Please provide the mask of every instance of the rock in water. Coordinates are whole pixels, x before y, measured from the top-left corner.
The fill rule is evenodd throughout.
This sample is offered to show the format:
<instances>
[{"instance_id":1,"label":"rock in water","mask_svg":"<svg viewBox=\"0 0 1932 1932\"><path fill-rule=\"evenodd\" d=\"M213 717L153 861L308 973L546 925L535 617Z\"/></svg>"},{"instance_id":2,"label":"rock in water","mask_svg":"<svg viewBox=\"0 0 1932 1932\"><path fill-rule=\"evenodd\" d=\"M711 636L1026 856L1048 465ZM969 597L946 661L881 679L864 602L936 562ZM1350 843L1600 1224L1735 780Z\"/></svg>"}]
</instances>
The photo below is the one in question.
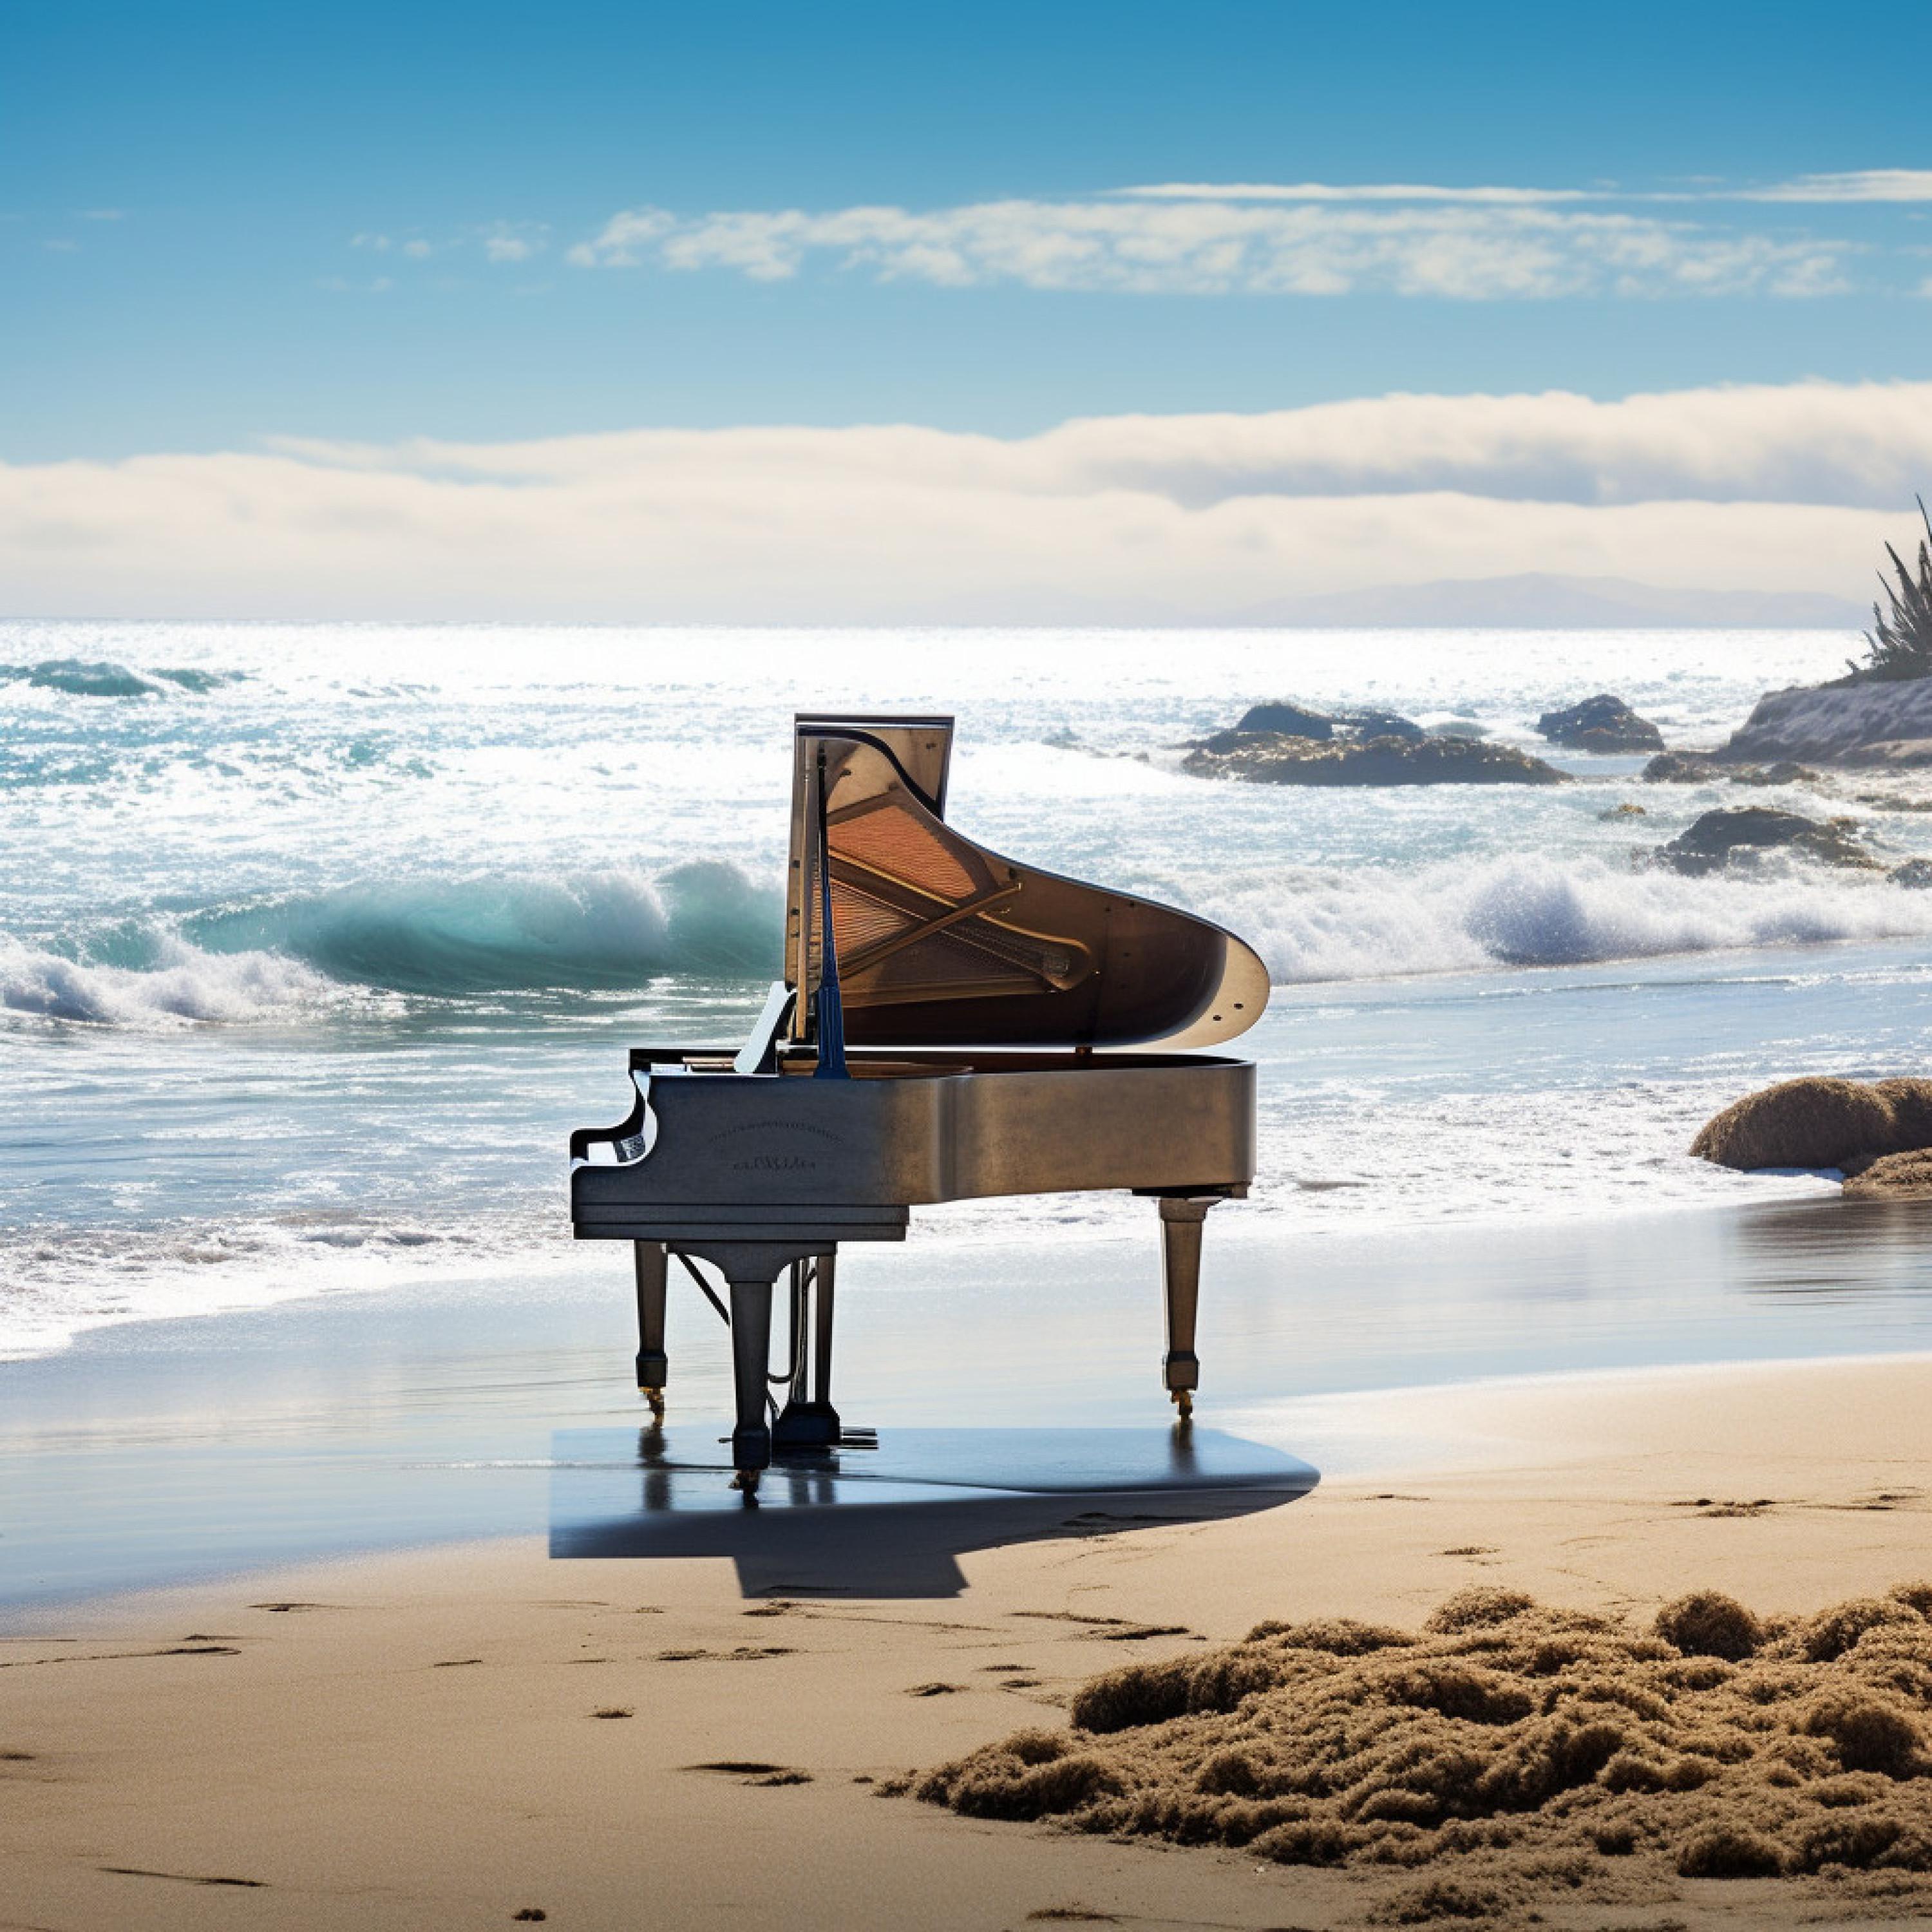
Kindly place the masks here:
<instances>
[{"instance_id":1,"label":"rock in water","mask_svg":"<svg viewBox=\"0 0 1932 1932\"><path fill-rule=\"evenodd\" d=\"M1657 726L1638 716L1622 698L1603 692L1568 707L1544 712L1538 720L1537 730L1548 740L1567 747L1598 753L1662 752L1664 743Z\"/></svg>"},{"instance_id":2,"label":"rock in water","mask_svg":"<svg viewBox=\"0 0 1932 1932\"><path fill-rule=\"evenodd\" d=\"M1920 857L1906 861L1892 870L1888 875L1890 882L1906 890L1921 890L1932 889L1932 860Z\"/></svg>"},{"instance_id":3,"label":"rock in water","mask_svg":"<svg viewBox=\"0 0 1932 1932\"><path fill-rule=\"evenodd\" d=\"M1236 733L1263 733L1325 741L1334 736L1334 720L1331 715L1298 705L1288 700L1265 702L1250 707L1234 728Z\"/></svg>"},{"instance_id":4,"label":"rock in water","mask_svg":"<svg viewBox=\"0 0 1932 1932\"><path fill-rule=\"evenodd\" d=\"M1932 677L1902 682L1847 682L1772 692L1761 698L1747 721L1718 754L1726 762L1786 760L1866 766L1914 766L1932 763Z\"/></svg>"},{"instance_id":5,"label":"rock in water","mask_svg":"<svg viewBox=\"0 0 1932 1932\"><path fill-rule=\"evenodd\" d=\"M1790 850L1823 863L1848 868L1882 870L1882 863L1850 836L1853 822L1843 818L1820 822L1796 813L1756 806L1711 810L1700 815L1684 832L1654 852L1657 862L1692 877L1722 870L1741 860L1748 864L1766 851Z\"/></svg>"},{"instance_id":6,"label":"rock in water","mask_svg":"<svg viewBox=\"0 0 1932 1932\"><path fill-rule=\"evenodd\" d=\"M1691 1144L1691 1154L1733 1169L1833 1168L1863 1174L1888 1156L1901 1156L1932 1147L1932 1080L1900 1077L1869 1083L1830 1076L1810 1076L1784 1082L1736 1101L1707 1122Z\"/></svg>"},{"instance_id":7,"label":"rock in water","mask_svg":"<svg viewBox=\"0 0 1932 1932\"><path fill-rule=\"evenodd\" d=\"M1262 734L1322 741L1346 737L1361 742L1388 736L1418 740L1426 735L1420 725L1402 715L1375 709L1354 708L1324 712L1290 700L1271 700L1250 707L1230 733L1218 734L1209 745L1246 734Z\"/></svg>"},{"instance_id":8,"label":"rock in water","mask_svg":"<svg viewBox=\"0 0 1932 1932\"><path fill-rule=\"evenodd\" d=\"M1220 734L1189 753L1181 768L1192 776L1295 786L1403 786L1448 784L1555 784L1565 782L1567 775L1545 762L1512 748L1486 742L1433 737L1378 736L1362 742L1316 740L1275 733Z\"/></svg>"},{"instance_id":9,"label":"rock in water","mask_svg":"<svg viewBox=\"0 0 1932 1932\"><path fill-rule=\"evenodd\" d=\"M1709 754L1666 752L1653 757L1645 766L1640 776L1648 783L1700 783L1714 782L1725 774Z\"/></svg>"}]
</instances>

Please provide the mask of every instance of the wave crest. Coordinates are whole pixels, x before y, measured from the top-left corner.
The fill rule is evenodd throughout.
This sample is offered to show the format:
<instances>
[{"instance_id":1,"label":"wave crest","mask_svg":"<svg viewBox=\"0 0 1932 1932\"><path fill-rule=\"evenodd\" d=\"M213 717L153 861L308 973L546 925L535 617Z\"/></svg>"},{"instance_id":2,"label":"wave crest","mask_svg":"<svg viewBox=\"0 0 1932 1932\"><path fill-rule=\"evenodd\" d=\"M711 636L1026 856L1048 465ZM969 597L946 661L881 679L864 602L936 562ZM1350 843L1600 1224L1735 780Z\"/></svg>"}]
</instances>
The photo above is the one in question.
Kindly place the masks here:
<instances>
[{"instance_id":1,"label":"wave crest","mask_svg":"<svg viewBox=\"0 0 1932 1932\"><path fill-rule=\"evenodd\" d=\"M629 990L668 971L728 976L768 976L778 965L782 914L781 896L727 863L696 861L652 879L621 870L562 876L371 885L260 907L220 910L193 917L183 928L196 945L221 952L265 950L285 954L338 981L408 994L448 996L494 992Z\"/></svg>"},{"instance_id":2,"label":"wave crest","mask_svg":"<svg viewBox=\"0 0 1932 1932\"><path fill-rule=\"evenodd\" d=\"M1257 945L1278 984L1483 970L1493 966L1552 967L1664 955L1932 934L1932 894L1910 892L1880 880L1796 866L1782 878L1693 880L1660 872L1619 870L1598 862L1520 857L1445 864L1418 873L1365 870L1345 874L1311 871L1244 884L1204 908Z\"/></svg>"},{"instance_id":3,"label":"wave crest","mask_svg":"<svg viewBox=\"0 0 1932 1932\"><path fill-rule=\"evenodd\" d=\"M0 1012L48 1020L126 1028L260 1021L341 1000L344 991L298 962L261 951L218 956L174 938L157 944L154 962L144 967L78 961L0 935Z\"/></svg>"},{"instance_id":4,"label":"wave crest","mask_svg":"<svg viewBox=\"0 0 1932 1932\"><path fill-rule=\"evenodd\" d=\"M204 695L224 686L246 679L244 672L210 670L195 668L156 668L144 672L112 660L87 660L70 658L43 659L31 664L0 664L0 684L22 682L31 688L52 689L78 696L107 698L145 698L165 694L170 688Z\"/></svg>"}]
</instances>

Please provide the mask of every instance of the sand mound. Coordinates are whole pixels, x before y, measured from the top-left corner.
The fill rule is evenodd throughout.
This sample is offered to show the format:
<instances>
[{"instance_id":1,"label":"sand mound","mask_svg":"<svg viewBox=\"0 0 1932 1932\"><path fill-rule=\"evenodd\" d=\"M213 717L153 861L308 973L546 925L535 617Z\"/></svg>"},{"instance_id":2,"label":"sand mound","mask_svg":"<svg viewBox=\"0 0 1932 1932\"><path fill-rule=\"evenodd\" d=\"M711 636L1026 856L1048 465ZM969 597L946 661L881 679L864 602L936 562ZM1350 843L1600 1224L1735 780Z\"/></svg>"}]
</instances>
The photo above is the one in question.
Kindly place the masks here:
<instances>
[{"instance_id":1,"label":"sand mound","mask_svg":"<svg viewBox=\"0 0 1932 1932\"><path fill-rule=\"evenodd\" d=\"M1868 1164L1856 1164L1849 1171L1843 1192L1847 1197L1899 1198L1932 1196L1932 1148L1922 1148L1881 1156Z\"/></svg>"},{"instance_id":2,"label":"sand mound","mask_svg":"<svg viewBox=\"0 0 1932 1932\"><path fill-rule=\"evenodd\" d=\"M1070 1731L1026 1731L925 1775L916 1795L975 1817L1058 1820L1072 1829L1234 1846L1285 1864L1427 1869L1380 1904L1398 1922L1494 1916L1563 1892L1606 1898L1663 1895L1675 1878L1826 1875L1932 1874L1932 1585L1918 1584L1801 1619L1762 1619L1714 1592L1678 1599L1645 1631L1606 1617L1544 1608L1513 1592L1471 1590L1448 1600L1414 1634L1340 1620L1262 1627L1227 1648L1115 1670L1087 1682L1074 1696Z\"/></svg>"},{"instance_id":3,"label":"sand mound","mask_svg":"<svg viewBox=\"0 0 1932 1932\"><path fill-rule=\"evenodd\" d=\"M1814 1076L1786 1081L1736 1102L1707 1122L1691 1144L1691 1154L1733 1168L1856 1167L1885 1156L1932 1146L1932 1080L1899 1077L1869 1084L1844 1078Z\"/></svg>"}]
</instances>

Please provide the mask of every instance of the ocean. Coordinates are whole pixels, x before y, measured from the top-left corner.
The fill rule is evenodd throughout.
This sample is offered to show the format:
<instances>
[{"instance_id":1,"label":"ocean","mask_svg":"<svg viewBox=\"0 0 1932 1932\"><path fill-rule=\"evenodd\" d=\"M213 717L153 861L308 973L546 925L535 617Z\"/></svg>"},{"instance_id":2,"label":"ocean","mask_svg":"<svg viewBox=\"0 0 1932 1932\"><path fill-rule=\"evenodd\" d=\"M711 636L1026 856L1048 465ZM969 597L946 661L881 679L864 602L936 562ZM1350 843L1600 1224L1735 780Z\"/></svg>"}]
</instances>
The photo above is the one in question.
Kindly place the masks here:
<instances>
[{"instance_id":1,"label":"ocean","mask_svg":"<svg viewBox=\"0 0 1932 1932\"><path fill-rule=\"evenodd\" d=\"M949 817L994 850L1201 910L1240 932L1267 958L1276 991L1243 1048L1261 1062L1262 1179L1239 1216L1248 1242L1490 1227L1537 1231L1685 1209L1829 1196L1827 1179L1724 1173L1684 1154L1695 1126L1731 1097L1792 1073L1922 1071L1932 1019L1932 894L1793 862L1746 878L1684 879L1637 862L1710 805L1754 799L1819 812L1816 793L1642 784L1640 759L1548 752L1532 728L1541 710L1608 688L1691 746L1718 742L1766 688L1833 674L1857 640L1829 632L830 631L9 622L0 635L0 1356L46 1354L88 1328L353 1290L441 1297L480 1274L537 1284L612 1262L568 1240L564 1136L626 1112L623 1048L633 1040L735 1042L778 967L790 715L796 710L947 710L959 720ZM1566 786L1322 790L1220 784L1182 774L1176 746L1278 695L1462 721L1551 756L1576 778ZM1145 1204L1076 1196L962 1204L926 1212L903 1262L990 1243L1114 1242ZM1836 803L1888 857L1932 853L1932 824L1876 781Z\"/></svg>"}]
</instances>

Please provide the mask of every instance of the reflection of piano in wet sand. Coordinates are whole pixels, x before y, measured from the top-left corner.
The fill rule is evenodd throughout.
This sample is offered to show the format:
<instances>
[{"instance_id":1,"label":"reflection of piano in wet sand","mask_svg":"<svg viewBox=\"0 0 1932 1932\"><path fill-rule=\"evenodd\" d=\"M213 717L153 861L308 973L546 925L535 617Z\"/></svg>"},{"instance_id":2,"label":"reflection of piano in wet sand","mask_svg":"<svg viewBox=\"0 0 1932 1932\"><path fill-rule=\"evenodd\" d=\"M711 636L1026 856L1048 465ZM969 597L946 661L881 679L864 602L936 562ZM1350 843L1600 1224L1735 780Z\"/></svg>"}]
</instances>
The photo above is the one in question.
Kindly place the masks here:
<instances>
[{"instance_id":1,"label":"reflection of piano in wet sand","mask_svg":"<svg viewBox=\"0 0 1932 1932\"><path fill-rule=\"evenodd\" d=\"M572 1135L572 1215L578 1237L633 1241L640 1328L638 1382L659 1413L664 1383L664 1310L669 1262L712 1263L728 1282L737 1408L732 1460L747 1490L779 1451L832 1448L842 1440L830 1386L835 1255L840 1241L903 1239L910 1207L962 1198L1118 1188L1156 1198L1162 1228L1167 1327L1166 1385L1185 1417L1198 1377L1194 1342L1202 1222L1215 1201L1244 1195L1253 1173L1254 1066L1245 1060L1186 1050L1227 1040L1254 1023L1268 997L1265 969L1242 940L1197 916L995 857L944 822L950 719L802 717L796 724L784 974L743 1048L638 1048L629 1057L637 1100L622 1125ZM770 1374L773 1287L789 1271L787 1370Z\"/></svg>"}]
</instances>

